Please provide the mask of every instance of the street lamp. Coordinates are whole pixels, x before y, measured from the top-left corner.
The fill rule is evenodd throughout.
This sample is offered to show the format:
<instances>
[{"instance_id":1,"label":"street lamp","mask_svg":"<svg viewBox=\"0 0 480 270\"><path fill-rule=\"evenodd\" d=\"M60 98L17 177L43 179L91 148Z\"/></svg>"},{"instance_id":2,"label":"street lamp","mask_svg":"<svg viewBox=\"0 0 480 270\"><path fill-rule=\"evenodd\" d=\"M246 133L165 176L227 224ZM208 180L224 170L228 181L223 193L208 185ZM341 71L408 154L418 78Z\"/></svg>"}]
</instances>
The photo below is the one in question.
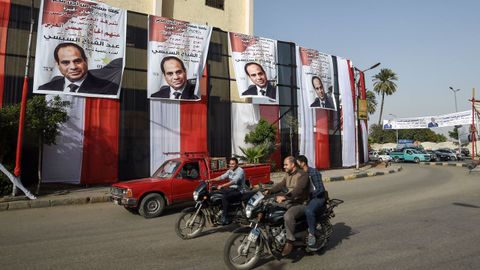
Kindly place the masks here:
<instances>
[{"instance_id":1,"label":"street lamp","mask_svg":"<svg viewBox=\"0 0 480 270\"><path fill-rule=\"evenodd\" d=\"M456 93L461 90L459 89L454 89L454 88L450 86L449 89L454 93L455 107L455 112L458 112L457 102ZM461 147L460 136L458 136L458 126L456 126L457 128L458 144L459 144L458 148L459 156L461 152Z\"/></svg>"},{"instance_id":2,"label":"street lamp","mask_svg":"<svg viewBox=\"0 0 480 270\"><path fill-rule=\"evenodd\" d=\"M454 88L450 86L449 89L453 91L454 95L455 105L455 112L458 112L457 103L456 93L459 91L460 91L460 89L456 89L456 91Z\"/></svg>"},{"instance_id":3,"label":"street lamp","mask_svg":"<svg viewBox=\"0 0 480 270\"><path fill-rule=\"evenodd\" d=\"M355 142L356 166L356 170L359 170L359 147L358 130L357 132L359 124L358 113L358 96L355 97L356 103L356 110L354 110L355 124ZM353 68L359 73L363 73L369 70L373 69L377 67L382 63L378 62L370 67L370 68L363 70L361 70L356 67ZM358 87L357 78L356 73L355 75L355 80L354 78L355 83L355 87ZM358 94L359 90L355 92Z\"/></svg>"},{"instance_id":4,"label":"street lamp","mask_svg":"<svg viewBox=\"0 0 480 270\"><path fill-rule=\"evenodd\" d=\"M398 146L398 127L396 127L396 136L397 148ZM389 115L394 117L395 121L396 121L398 117L396 116L398 115L392 114L390 113Z\"/></svg>"}]
</instances>

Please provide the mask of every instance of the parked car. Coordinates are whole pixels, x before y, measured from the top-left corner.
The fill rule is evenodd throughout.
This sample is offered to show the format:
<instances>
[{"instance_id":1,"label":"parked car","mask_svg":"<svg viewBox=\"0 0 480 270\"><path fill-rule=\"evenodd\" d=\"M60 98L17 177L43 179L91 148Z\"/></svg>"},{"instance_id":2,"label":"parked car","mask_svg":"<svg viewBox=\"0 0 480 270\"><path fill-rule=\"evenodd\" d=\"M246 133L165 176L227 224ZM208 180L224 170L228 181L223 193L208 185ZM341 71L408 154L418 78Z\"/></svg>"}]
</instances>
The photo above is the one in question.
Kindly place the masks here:
<instances>
[{"instance_id":1,"label":"parked car","mask_svg":"<svg viewBox=\"0 0 480 270\"><path fill-rule=\"evenodd\" d=\"M438 158L437 161L447 161L451 160L452 156L455 160L456 158L456 156L453 156L452 153L448 152L444 152L436 150L433 152L435 152Z\"/></svg>"},{"instance_id":2,"label":"parked car","mask_svg":"<svg viewBox=\"0 0 480 270\"><path fill-rule=\"evenodd\" d=\"M465 157L469 157L470 156L470 152L468 148L461 148L462 155L463 154Z\"/></svg>"},{"instance_id":3,"label":"parked car","mask_svg":"<svg viewBox=\"0 0 480 270\"><path fill-rule=\"evenodd\" d=\"M378 161L380 162L385 161L387 162L392 161L392 158L388 155L381 152L375 151L373 151L369 153L369 160L374 161Z\"/></svg>"},{"instance_id":4,"label":"parked car","mask_svg":"<svg viewBox=\"0 0 480 270\"><path fill-rule=\"evenodd\" d=\"M425 150L426 153L430 155L430 161L441 161L441 154L435 151L431 150Z\"/></svg>"},{"instance_id":5,"label":"parked car","mask_svg":"<svg viewBox=\"0 0 480 270\"><path fill-rule=\"evenodd\" d=\"M448 160L452 161L456 161L458 159L458 155L453 150L446 148L443 148L435 150L438 152L444 153L448 156Z\"/></svg>"},{"instance_id":6,"label":"parked car","mask_svg":"<svg viewBox=\"0 0 480 270\"><path fill-rule=\"evenodd\" d=\"M139 212L144 218L151 218L161 215L166 206L189 201L193 201L193 192L202 180L212 179L226 172L226 158L211 158L187 153L182 154L180 158L171 159L164 162L151 177L113 184L111 188L111 195L112 201L116 204L121 205L127 210L134 213ZM249 181L250 185L257 185L258 183L267 184L270 182L270 164L239 164L244 170L246 179ZM227 182L227 180L219 181L219 184ZM192 169L196 171L192 173Z\"/></svg>"},{"instance_id":7,"label":"parked car","mask_svg":"<svg viewBox=\"0 0 480 270\"><path fill-rule=\"evenodd\" d=\"M430 161L430 155L428 154L422 153L421 151L414 149L405 149L402 151L398 151L390 152L389 154L393 159L395 162L404 161L412 161L417 163L423 161Z\"/></svg>"}]
</instances>

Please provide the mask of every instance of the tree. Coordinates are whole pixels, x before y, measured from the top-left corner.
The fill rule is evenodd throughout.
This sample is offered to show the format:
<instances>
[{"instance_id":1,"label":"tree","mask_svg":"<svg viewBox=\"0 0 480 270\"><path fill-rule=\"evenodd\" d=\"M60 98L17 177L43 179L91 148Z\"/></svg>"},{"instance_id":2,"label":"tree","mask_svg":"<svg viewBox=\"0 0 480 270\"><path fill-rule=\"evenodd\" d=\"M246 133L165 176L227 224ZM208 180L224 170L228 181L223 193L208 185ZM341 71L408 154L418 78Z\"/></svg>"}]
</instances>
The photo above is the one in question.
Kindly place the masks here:
<instances>
[{"instance_id":1,"label":"tree","mask_svg":"<svg viewBox=\"0 0 480 270\"><path fill-rule=\"evenodd\" d=\"M444 135L435 133L430 129L403 129L399 130L398 137L402 139L407 139L415 141L426 142L426 141L433 142L445 142L446 138ZM391 129L383 129L382 125L374 124L370 126L369 142L370 144L377 143L396 143L396 131Z\"/></svg>"},{"instance_id":2,"label":"tree","mask_svg":"<svg viewBox=\"0 0 480 270\"><path fill-rule=\"evenodd\" d=\"M238 157L242 160L253 163L266 162L269 156L275 151L276 127L265 120L261 118L258 123L253 130L246 134L244 139L245 143L249 143L253 145L253 147L245 148L240 148L240 149L244 155Z\"/></svg>"},{"instance_id":3,"label":"tree","mask_svg":"<svg viewBox=\"0 0 480 270\"><path fill-rule=\"evenodd\" d=\"M377 94L381 95L381 105L379 118L378 125L382 124L381 123L383 111L385 95L391 95L396 92L397 85L394 81L398 80L397 76L391 69L385 68L380 70L380 72L373 77L374 85L374 90Z\"/></svg>"},{"instance_id":4,"label":"tree","mask_svg":"<svg viewBox=\"0 0 480 270\"><path fill-rule=\"evenodd\" d=\"M37 188L37 194L41 179L41 173L43 150L43 144L51 145L55 143L56 138L60 131L59 130L60 125L68 120L68 115L65 108L70 105L70 101L63 101L59 96L47 101L44 96L35 96L27 101L25 125L25 136L30 140L37 141L39 148L39 155L38 172L39 182ZM6 106L0 109L0 163L4 163L5 167L9 169L14 168L15 150L17 138L18 123L20 111L20 104L14 104L16 105ZM5 177L0 174L0 191L6 192L2 189L2 185L10 185Z\"/></svg>"},{"instance_id":5,"label":"tree","mask_svg":"<svg viewBox=\"0 0 480 270\"><path fill-rule=\"evenodd\" d=\"M452 131L448 131L448 133L449 137L453 139L458 140L458 128L456 125Z\"/></svg>"},{"instance_id":6,"label":"tree","mask_svg":"<svg viewBox=\"0 0 480 270\"><path fill-rule=\"evenodd\" d=\"M275 142L276 134L276 128L265 120L264 119L260 119L258 123L252 131L247 134L246 134L244 139L245 143L250 143L254 145L259 145L267 141L271 142Z\"/></svg>"},{"instance_id":7,"label":"tree","mask_svg":"<svg viewBox=\"0 0 480 270\"><path fill-rule=\"evenodd\" d=\"M373 91L367 90L366 93L367 107L367 111L369 115L374 114L377 108L377 103L375 94Z\"/></svg>"}]
</instances>

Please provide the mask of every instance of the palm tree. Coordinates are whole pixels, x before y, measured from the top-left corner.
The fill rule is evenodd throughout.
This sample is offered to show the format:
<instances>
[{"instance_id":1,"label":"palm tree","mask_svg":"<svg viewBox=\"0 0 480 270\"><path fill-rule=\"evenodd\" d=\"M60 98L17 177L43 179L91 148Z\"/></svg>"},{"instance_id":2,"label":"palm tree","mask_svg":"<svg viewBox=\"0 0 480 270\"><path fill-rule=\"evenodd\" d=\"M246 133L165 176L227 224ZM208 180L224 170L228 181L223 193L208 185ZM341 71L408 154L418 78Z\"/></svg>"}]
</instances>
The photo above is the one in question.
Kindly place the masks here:
<instances>
[{"instance_id":1,"label":"palm tree","mask_svg":"<svg viewBox=\"0 0 480 270\"><path fill-rule=\"evenodd\" d=\"M380 72L373 77L374 87L374 92L382 96L380 112L378 124L380 125L381 124L382 116L383 112L384 100L385 95L392 95L396 90L397 85L393 82L398 80L398 79L397 75L390 69L386 68L380 70Z\"/></svg>"},{"instance_id":2,"label":"palm tree","mask_svg":"<svg viewBox=\"0 0 480 270\"><path fill-rule=\"evenodd\" d=\"M373 91L367 90L366 93L367 107L367 111L369 115L373 114L376 111L378 103L377 103L375 94Z\"/></svg>"}]
</instances>

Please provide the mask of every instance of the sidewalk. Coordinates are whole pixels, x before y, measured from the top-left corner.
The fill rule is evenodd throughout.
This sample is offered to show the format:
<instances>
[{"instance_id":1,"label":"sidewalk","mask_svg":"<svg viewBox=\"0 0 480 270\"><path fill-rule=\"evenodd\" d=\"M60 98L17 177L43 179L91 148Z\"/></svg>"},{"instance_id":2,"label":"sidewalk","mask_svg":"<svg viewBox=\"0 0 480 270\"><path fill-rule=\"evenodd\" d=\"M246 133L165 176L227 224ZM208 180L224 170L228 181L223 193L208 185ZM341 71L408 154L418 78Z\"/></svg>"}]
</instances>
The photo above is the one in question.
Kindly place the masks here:
<instances>
[{"instance_id":1,"label":"sidewalk","mask_svg":"<svg viewBox=\"0 0 480 270\"><path fill-rule=\"evenodd\" d=\"M110 202L110 186L106 186L86 187L74 185L48 184L42 185L41 193L36 200L30 200L25 196L19 196L13 197L7 196L0 199L0 211L34 208L50 207L64 205L73 205L93 203L106 202ZM368 165L357 171L353 168L347 169L335 169L322 171L323 181L328 182L349 180L353 180L358 178L369 177L388 174L398 172L402 170L401 165L395 164L386 168L372 167ZM283 176L284 172L271 173L271 180L274 182L280 181Z\"/></svg>"}]
</instances>

